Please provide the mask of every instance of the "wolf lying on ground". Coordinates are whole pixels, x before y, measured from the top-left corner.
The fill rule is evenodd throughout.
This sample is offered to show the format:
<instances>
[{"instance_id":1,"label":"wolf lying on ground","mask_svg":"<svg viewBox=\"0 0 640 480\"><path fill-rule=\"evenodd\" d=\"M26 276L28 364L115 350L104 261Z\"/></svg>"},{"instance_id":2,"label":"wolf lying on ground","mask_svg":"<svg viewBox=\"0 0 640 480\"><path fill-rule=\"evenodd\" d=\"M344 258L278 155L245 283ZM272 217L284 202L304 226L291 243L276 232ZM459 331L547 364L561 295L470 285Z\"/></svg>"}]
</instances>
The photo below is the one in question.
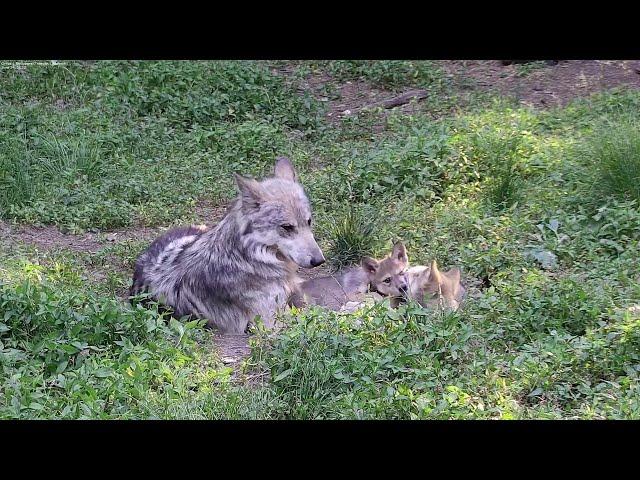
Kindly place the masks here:
<instances>
[{"instance_id":1,"label":"wolf lying on ground","mask_svg":"<svg viewBox=\"0 0 640 480\"><path fill-rule=\"evenodd\" d=\"M311 207L302 186L298 182L294 167L288 159L281 158L276 161L274 177L259 181L235 175L240 194L218 225L208 230L197 227L184 227L169 231L154 241L136 261L131 296L146 291L160 303L173 308L175 316L193 315L208 320L208 326L217 328L223 333L243 334L258 315L268 329L273 327L276 313L286 306L288 299L298 284L297 267L310 268L323 264L325 259L313 235L311 227Z\"/></svg>"},{"instance_id":2,"label":"wolf lying on ground","mask_svg":"<svg viewBox=\"0 0 640 480\"><path fill-rule=\"evenodd\" d=\"M409 287L409 293L408 297L414 300L424 307L437 308L441 306L454 311L458 309L466 293L465 289L460 282L460 271L457 267L441 273L435 260L433 260L430 267L424 266L416 266L412 267L407 270L407 275Z\"/></svg>"},{"instance_id":3,"label":"wolf lying on ground","mask_svg":"<svg viewBox=\"0 0 640 480\"><path fill-rule=\"evenodd\" d=\"M391 305L395 308L407 292L408 284L404 273L408 266L408 258L406 248L400 241L394 245L392 252L382 260L378 260L368 257L363 258L360 266L349 268L331 276L327 276L310 279L301 284L298 292L293 294L290 303L299 307L310 304L322 306L338 312L348 302L358 301L369 292L374 292L384 297L390 297Z\"/></svg>"}]
</instances>

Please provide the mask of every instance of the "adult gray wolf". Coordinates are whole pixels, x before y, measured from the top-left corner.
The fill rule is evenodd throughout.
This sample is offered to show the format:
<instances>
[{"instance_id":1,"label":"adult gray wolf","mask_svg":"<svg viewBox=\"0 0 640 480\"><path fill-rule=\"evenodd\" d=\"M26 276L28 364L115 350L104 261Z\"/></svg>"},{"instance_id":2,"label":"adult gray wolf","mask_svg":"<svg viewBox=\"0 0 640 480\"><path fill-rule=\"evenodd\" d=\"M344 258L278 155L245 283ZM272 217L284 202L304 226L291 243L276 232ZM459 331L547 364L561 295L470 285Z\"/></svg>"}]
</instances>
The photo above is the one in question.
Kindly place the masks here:
<instances>
[{"instance_id":1,"label":"adult gray wolf","mask_svg":"<svg viewBox=\"0 0 640 480\"><path fill-rule=\"evenodd\" d=\"M315 239L311 229L312 217L310 204L291 162L284 157L276 160L274 176L261 181L234 175L240 193L218 225L212 228L184 227L169 231L157 239L137 258L130 295L146 292L159 303L171 307L176 317L191 315L208 320L207 325L227 334L243 334L258 315L267 328L273 328L277 312L286 306L290 296L300 282L296 273L298 267L311 268L324 263L324 256Z\"/></svg>"}]
</instances>

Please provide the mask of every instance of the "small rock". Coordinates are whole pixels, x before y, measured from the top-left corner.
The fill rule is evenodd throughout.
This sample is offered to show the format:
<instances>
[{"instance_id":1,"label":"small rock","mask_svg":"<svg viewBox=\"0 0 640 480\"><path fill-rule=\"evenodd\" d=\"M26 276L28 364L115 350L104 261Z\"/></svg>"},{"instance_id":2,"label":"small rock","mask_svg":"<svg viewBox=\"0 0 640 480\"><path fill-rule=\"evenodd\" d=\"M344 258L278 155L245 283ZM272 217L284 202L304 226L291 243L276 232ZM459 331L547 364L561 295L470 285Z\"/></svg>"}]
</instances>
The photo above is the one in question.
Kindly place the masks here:
<instances>
[{"instance_id":1,"label":"small rock","mask_svg":"<svg viewBox=\"0 0 640 480\"><path fill-rule=\"evenodd\" d=\"M113 233L106 236L106 240L110 242L115 242L117 234Z\"/></svg>"},{"instance_id":2,"label":"small rock","mask_svg":"<svg viewBox=\"0 0 640 480\"><path fill-rule=\"evenodd\" d=\"M536 91L541 91L542 89L542 87L537 85L533 87L533 90Z\"/></svg>"},{"instance_id":3,"label":"small rock","mask_svg":"<svg viewBox=\"0 0 640 480\"><path fill-rule=\"evenodd\" d=\"M67 106L68 104L62 99L57 99L55 102L55 107L61 110L64 110Z\"/></svg>"},{"instance_id":4,"label":"small rock","mask_svg":"<svg viewBox=\"0 0 640 480\"><path fill-rule=\"evenodd\" d=\"M228 364L235 363L235 359L232 357L222 357L221 360L223 363L224 364Z\"/></svg>"},{"instance_id":5,"label":"small rock","mask_svg":"<svg viewBox=\"0 0 640 480\"><path fill-rule=\"evenodd\" d=\"M638 304L636 305L629 306L627 310L632 314L640 314L640 304Z\"/></svg>"},{"instance_id":6,"label":"small rock","mask_svg":"<svg viewBox=\"0 0 640 480\"><path fill-rule=\"evenodd\" d=\"M557 257L552 251L538 249L535 249L527 251L527 256L534 258L541 266L544 270L554 270L557 266Z\"/></svg>"},{"instance_id":7,"label":"small rock","mask_svg":"<svg viewBox=\"0 0 640 480\"><path fill-rule=\"evenodd\" d=\"M343 113L343 115L350 115L352 113L351 110L345 110L341 113Z\"/></svg>"}]
</instances>

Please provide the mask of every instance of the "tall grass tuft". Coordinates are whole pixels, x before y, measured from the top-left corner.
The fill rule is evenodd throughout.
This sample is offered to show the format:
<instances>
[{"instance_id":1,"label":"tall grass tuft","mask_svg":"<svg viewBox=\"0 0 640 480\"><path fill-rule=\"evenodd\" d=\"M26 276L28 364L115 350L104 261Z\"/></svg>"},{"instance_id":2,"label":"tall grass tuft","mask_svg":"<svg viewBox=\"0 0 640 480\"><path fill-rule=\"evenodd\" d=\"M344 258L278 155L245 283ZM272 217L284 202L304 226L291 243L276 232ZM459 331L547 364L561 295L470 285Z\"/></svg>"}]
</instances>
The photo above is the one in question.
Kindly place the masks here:
<instances>
[{"instance_id":1,"label":"tall grass tuft","mask_svg":"<svg viewBox=\"0 0 640 480\"><path fill-rule=\"evenodd\" d=\"M503 211L508 209L514 205L520 200L523 183L521 178L517 175L515 167L515 161L512 157L508 157L500 168L495 170L494 175L486 191L486 198L496 211Z\"/></svg>"},{"instance_id":2,"label":"tall grass tuft","mask_svg":"<svg viewBox=\"0 0 640 480\"><path fill-rule=\"evenodd\" d=\"M375 217L356 207L351 207L344 216L338 219L335 223L329 224L327 231L327 235L331 243L326 256L332 268L336 271L346 266L357 264L363 257L371 253L373 249L375 241L375 234L376 224Z\"/></svg>"},{"instance_id":3,"label":"tall grass tuft","mask_svg":"<svg viewBox=\"0 0 640 480\"><path fill-rule=\"evenodd\" d=\"M99 148L94 144L81 139L77 139L71 138L63 140L53 136L48 137L41 137L42 145L42 155L39 159L38 164L45 174L51 178L55 178L66 175L85 175L88 180L94 180L101 174L105 166Z\"/></svg>"},{"instance_id":4,"label":"tall grass tuft","mask_svg":"<svg viewBox=\"0 0 640 480\"><path fill-rule=\"evenodd\" d=\"M520 200L523 182L519 172L518 160L524 155L523 140L517 131L497 129L478 132L472 139L473 150L476 156L485 166L489 178L485 192L485 198L492 208L498 211L502 211L511 207Z\"/></svg>"},{"instance_id":5,"label":"tall grass tuft","mask_svg":"<svg viewBox=\"0 0 640 480\"><path fill-rule=\"evenodd\" d=\"M609 195L626 199L640 201L640 122L628 120L623 120L615 122L599 125L578 149L579 153L589 165L593 167L597 173L593 186L595 191L605 195Z\"/></svg>"},{"instance_id":6,"label":"tall grass tuft","mask_svg":"<svg viewBox=\"0 0 640 480\"><path fill-rule=\"evenodd\" d=\"M11 205L21 205L26 203L34 196L35 188L31 173L31 163L29 154L25 149L7 148L0 148L0 217L6 213Z\"/></svg>"}]
</instances>

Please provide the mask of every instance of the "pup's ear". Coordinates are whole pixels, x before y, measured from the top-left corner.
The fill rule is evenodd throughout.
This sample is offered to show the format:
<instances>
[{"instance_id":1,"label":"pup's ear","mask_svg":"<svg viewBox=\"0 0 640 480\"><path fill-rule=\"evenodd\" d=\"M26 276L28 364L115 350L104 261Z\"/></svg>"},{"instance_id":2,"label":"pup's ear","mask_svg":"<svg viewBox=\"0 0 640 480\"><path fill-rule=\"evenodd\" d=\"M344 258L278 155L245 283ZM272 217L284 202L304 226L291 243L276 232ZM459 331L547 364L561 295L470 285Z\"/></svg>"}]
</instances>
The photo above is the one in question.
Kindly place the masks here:
<instances>
[{"instance_id":1,"label":"pup's ear","mask_svg":"<svg viewBox=\"0 0 640 480\"><path fill-rule=\"evenodd\" d=\"M446 272L445 274L449 280L453 282L455 284L459 284L460 282L460 278L461 276L459 268L453 268Z\"/></svg>"},{"instance_id":2,"label":"pup's ear","mask_svg":"<svg viewBox=\"0 0 640 480\"><path fill-rule=\"evenodd\" d=\"M264 192L261 186L256 180L244 177L234 173L234 177L239 189L241 195L242 205L244 209L257 209L264 199Z\"/></svg>"},{"instance_id":3,"label":"pup's ear","mask_svg":"<svg viewBox=\"0 0 640 480\"><path fill-rule=\"evenodd\" d=\"M362 266L368 274L372 275L376 273L379 267L379 262L376 260L370 257L364 257L362 260L361 264Z\"/></svg>"},{"instance_id":4,"label":"pup's ear","mask_svg":"<svg viewBox=\"0 0 640 480\"><path fill-rule=\"evenodd\" d=\"M430 267L429 282L437 283L440 284L442 279L440 271L438 269L436 260L434 259L432 262Z\"/></svg>"},{"instance_id":5,"label":"pup's ear","mask_svg":"<svg viewBox=\"0 0 640 480\"><path fill-rule=\"evenodd\" d=\"M275 177L278 178L295 182L297 181L297 177L295 169L292 163L288 158L284 157L279 157L276 162L274 172Z\"/></svg>"},{"instance_id":6,"label":"pup's ear","mask_svg":"<svg viewBox=\"0 0 640 480\"><path fill-rule=\"evenodd\" d=\"M402 242L403 241L397 241L394 245L392 252L392 258L406 264L408 261L408 257L407 253L406 248Z\"/></svg>"},{"instance_id":7,"label":"pup's ear","mask_svg":"<svg viewBox=\"0 0 640 480\"><path fill-rule=\"evenodd\" d=\"M459 268L453 268L444 274L448 280L449 286L453 296L456 297L459 293L462 287L460 280L461 276Z\"/></svg>"}]
</instances>

